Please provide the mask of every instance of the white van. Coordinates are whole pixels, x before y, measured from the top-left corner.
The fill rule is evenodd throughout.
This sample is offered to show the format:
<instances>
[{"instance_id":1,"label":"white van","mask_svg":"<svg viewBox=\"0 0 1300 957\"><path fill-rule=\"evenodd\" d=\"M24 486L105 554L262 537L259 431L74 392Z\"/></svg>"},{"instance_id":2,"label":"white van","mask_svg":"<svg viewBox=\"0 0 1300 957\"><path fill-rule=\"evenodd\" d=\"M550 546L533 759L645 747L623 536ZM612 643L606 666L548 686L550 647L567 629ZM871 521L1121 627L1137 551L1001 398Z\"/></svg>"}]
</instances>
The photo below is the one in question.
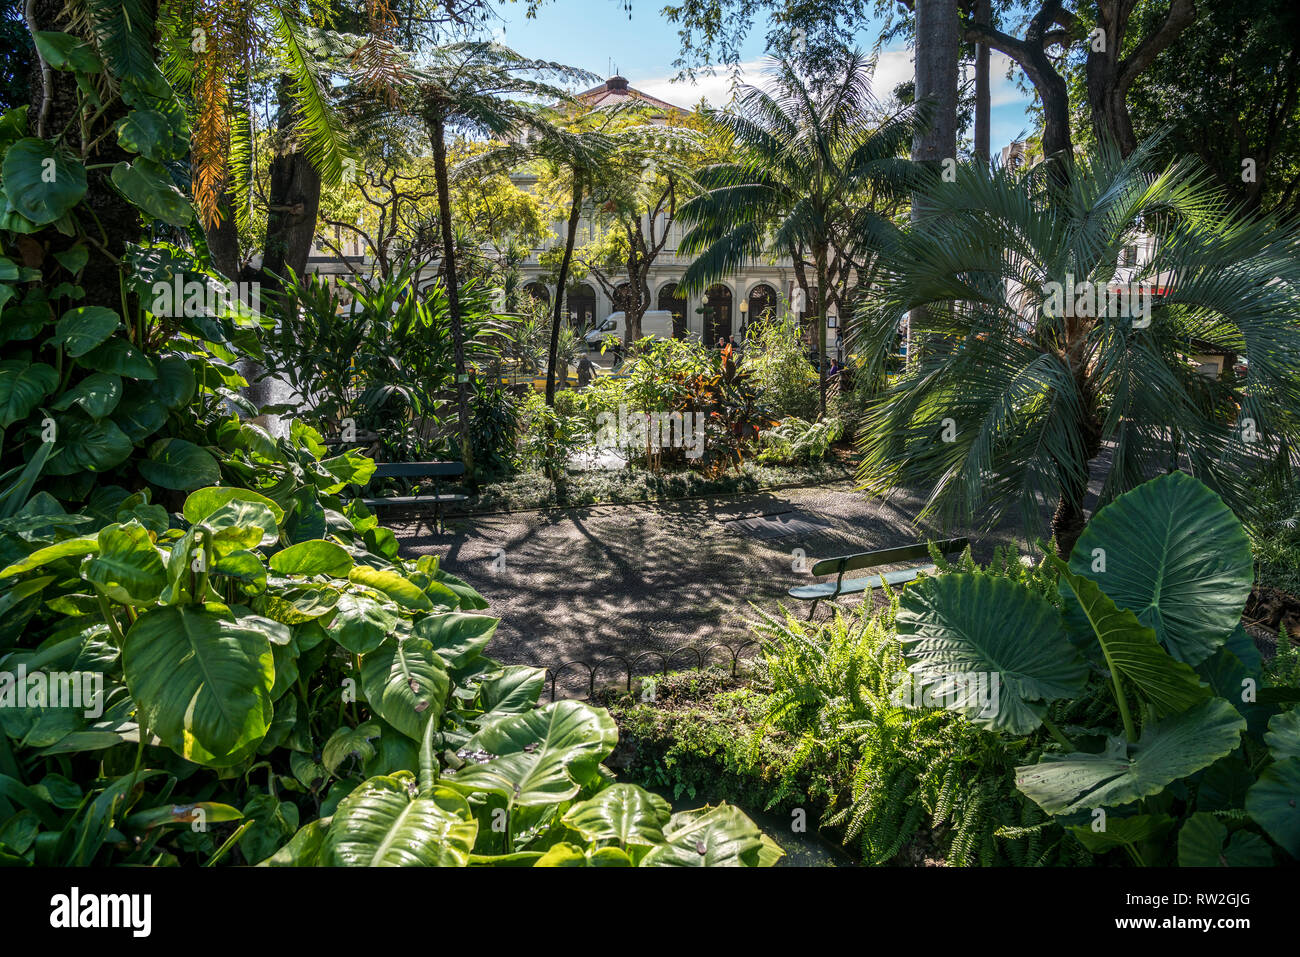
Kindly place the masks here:
<instances>
[{"instance_id":1,"label":"white van","mask_svg":"<svg viewBox=\"0 0 1300 957\"><path fill-rule=\"evenodd\" d=\"M612 313L598 326L586 334L585 340L590 347L598 347L608 338L613 337L622 343L626 329L626 317L624 311L617 311ZM664 338L671 338L673 333L672 313L666 310L649 310L644 313L641 323L641 333L643 337L649 336Z\"/></svg>"}]
</instances>

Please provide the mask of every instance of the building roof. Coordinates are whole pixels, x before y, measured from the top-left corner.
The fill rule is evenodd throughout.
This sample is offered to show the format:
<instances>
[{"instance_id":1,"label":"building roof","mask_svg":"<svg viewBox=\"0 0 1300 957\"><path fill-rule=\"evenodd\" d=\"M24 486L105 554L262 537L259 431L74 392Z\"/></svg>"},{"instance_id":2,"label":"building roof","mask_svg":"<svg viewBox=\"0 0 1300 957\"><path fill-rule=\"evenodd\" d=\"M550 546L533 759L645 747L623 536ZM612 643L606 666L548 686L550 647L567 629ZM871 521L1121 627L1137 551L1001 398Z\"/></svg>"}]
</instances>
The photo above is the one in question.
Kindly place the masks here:
<instances>
[{"instance_id":1,"label":"building roof","mask_svg":"<svg viewBox=\"0 0 1300 957\"><path fill-rule=\"evenodd\" d=\"M576 95L576 99L585 106L596 109L618 105L630 101L635 101L666 110L684 114L690 111L630 87L628 80L619 74L607 79L604 83Z\"/></svg>"}]
</instances>

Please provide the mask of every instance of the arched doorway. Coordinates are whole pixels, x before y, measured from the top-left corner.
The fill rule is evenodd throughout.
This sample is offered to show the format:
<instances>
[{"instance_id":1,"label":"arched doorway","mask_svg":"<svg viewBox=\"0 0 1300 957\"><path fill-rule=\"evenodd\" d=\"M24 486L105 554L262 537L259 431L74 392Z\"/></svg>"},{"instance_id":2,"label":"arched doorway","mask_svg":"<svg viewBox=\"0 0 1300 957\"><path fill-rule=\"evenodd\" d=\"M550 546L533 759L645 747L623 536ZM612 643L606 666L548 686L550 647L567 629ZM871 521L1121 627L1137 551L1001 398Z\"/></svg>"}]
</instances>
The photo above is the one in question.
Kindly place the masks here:
<instances>
[{"instance_id":1,"label":"arched doorway","mask_svg":"<svg viewBox=\"0 0 1300 957\"><path fill-rule=\"evenodd\" d=\"M551 300L551 295L549 287L538 281L534 281L525 285L523 292L537 302L549 307Z\"/></svg>"},{"instance_id":2,"label":"arched doorway","mask_svg":"<svg viewBox=\"0 0 1300 957\"><path fill-rule=\"evenodd\" d=\"M777 294L775 288L765 283L760 283L751 290L747 298L747 311L742 324L749 325L765 322L775 317L777 313Z\"/></svg>"},{"instance_id":3,"label":"arched doorway","mask_svg":"<svg viewBox=\"0 0 1300 957\"><path fill-rule=\"evenodd\" d=\"M686 317L687 302L685 298L677 296L677 283L668 283L659 292L657 302L657 309L670 312L672 316L673 337L680 339L686 336L688 328Z\"/></svg>"},{"instance_id":4,"label":"arched doorway","mask_svg":"<svg viewBox=\"0 0 1300 957\"><path fill-rule=\"evenodd\" d=\"M718 284L709 288L705 294L703 331L703 342L710 347L716 346L719 339L732 336L732 294L730 288L722 284Z\"/></svg>"},{"instance_id":5,"label":"arched doorway","mask_svg":"<svg viewBox=\"0 0 1300 957\"><path fill-rule=\"evenodd\" d=\"M581 328L591 328L596 321L596 297L595 290L588 283L580 283L568 288L566 299L566 311L569 316L570 323Z\"/></svg>"}]
</instances>

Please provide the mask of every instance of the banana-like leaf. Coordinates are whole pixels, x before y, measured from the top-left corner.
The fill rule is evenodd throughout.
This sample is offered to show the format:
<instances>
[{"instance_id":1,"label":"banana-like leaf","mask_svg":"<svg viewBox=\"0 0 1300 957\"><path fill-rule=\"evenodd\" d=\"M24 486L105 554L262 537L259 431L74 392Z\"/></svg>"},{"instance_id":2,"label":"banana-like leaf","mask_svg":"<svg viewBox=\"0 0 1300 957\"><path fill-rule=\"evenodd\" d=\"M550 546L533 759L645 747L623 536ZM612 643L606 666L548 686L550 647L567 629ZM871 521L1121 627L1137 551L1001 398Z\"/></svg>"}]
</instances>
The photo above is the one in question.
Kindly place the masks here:
<instances>
[{"instance_id":1,"label":"banana-like leaf","mask_svg":"<svg viewBox=\"0 0 1300 957\"><path fill-rule=\"evenodd\" d=\"M327 866L466 866L477 834L477 825L464 798L449 789L438 788L428 795L417 794L414 776L407 772L399 772L393 775L370 778L341 801L334 813L319 852L320 863Z\"/></svg>"},{"instance_id":2,"label":"banana-like leaf","mask_svg":"<svg viewBox=\"0 0 1300 957\"><path fill-rule=\"evenodd\" d=\"M671 818L671 807L665 799L634 785L621 783L605 788L592 798L575 805L564 815L563 822L591 841L615 840L622 847L632 844L657 845L665 840L663 829Z\"/></svg>"},{"instance_id":3,"label":"banana-like leaf","mask_svg":"<svg viewBox=\"0 0 1300 957\"><path fill-rule=\"evenodd\" d=\"M402 639L390 636L378 648L362 657L361 672L361 686L372 709L383 719L399 731L418 742L422 739L425 727L430 720L437 721L442 714L449 690L450 682L445 665L430 643L417 637Z\"/></svg>"},{"instance_id":4,"label":"banana-like leaf","mask_svg":"<svg viewBox=\"0 0 1300 957\"><path fill-rule=\"evenodd\" d=\"M1177 713L1211 696L1211 690L1189 665L1172 657L1161 645L1154 630L1142 624L1132 611L1118 608L1093 580L1076 574L1059 558L1049 554L1047 558L1058 567L1063 585L1073 593L1085 619L1096 637L1109 668L1131 682L1162 716Z\"/></svg>"},{"instance_id":5,"label":"banana-like leaf","mask_svg":"<svg viewBox=\"0 0 1300 957\"><path fill-rule=\"evenodd\" d=\"M763 836L755 824L740 810L728 804L675 813L665 828L666 842L651 849L642 860L640 866L714 867L719 866L760 866L765 861Z\"/></svg>"},{"instance_id":6,"label":"banana-like leaf","mask_svg":"<svg viewBox=\"0 0 1300 957\"><path fill-rule=\"evenodd\" d=\"M1263 771L1247 793L1245 808L1255 822L1261 826L1272 839L1294 857L1300 858L1300 757L1291 757L1275 762Z\"/></svg>"},{"instance_id":7,"label":"banana-like leaf","mask_svg":"<svg viewBox=\"0 0 1300 957\"><path fill-rule=\"evenodd\" d=\"M1240 522L1214 492L1186 473L1174 472L1148 482L1116 498L1093 517L1071 552L1070 567L1074 573L1094 580L1118 607L1133 611L1141 623L1154 629L1160 642L1177 659L1193 665L1205 659L1226 640L1238 624L1254 579L1250 543ZM1082 625L1067 598L1067 620Z\"/></svg>"},{"instance_id":8,"label":"banana-like leaf","mask_svg":"<svg viewBox=\"0 0 1300 957\"><path fill-rule=\"evenodd\" d=\"M379 591L403 606L419 611L431 611L433 607L428 597L415 585L394 569L378 569L368 566L360 565L352 568L347 577L355 583Z\"/></svg>"},{"instance_id":9,"label":"banana-like leaf","mask_svg":"<svg viewBox=\"0 0 1300 957\"><path fill-rule=\"evenodd\" d=\"M443 782L465 793L483 791L499 793L518 806L553 804L574 797L583 785L594 781L600 762L609 756L617 742L617 728L607 711L573 700L561 700L540 709L501 718L473 734L465 746L472 750L480 749L497 757L483 764L470 764Z\"/></svg>"},{"instance_id":10,"label":"banana-like leaf","mask_svg":"<svg viewBox=\"0 0 1300 957\"><path fill-rule=\"evenodd\" d=\"M145 610L126 633L122 654L125 679L147 728L173 750L193 762L221 768L239 763L256 749L267 731L273 714L271 691L275 680L271 644L263 630L234 618L226 606L163 605Z\"/></svg>"},{"instance_id":11,"label":"banana-like leaf","mask_svg":"<svg viewBox=\"0 0 1300 957\"><path fill-rule=\"evenodd\" d=\"M1237 747L1246 722L1234 708L1223 699L1211 698L1189 709L1146 727L1137 742L1131 746L1121 736L1111 737L1103 754L1079 753L1046 756L1040 763L1016 768L1016 786L1049 814L1055 815L1104 806L1115 807L1158 793L1170 784L1210 765Z\"/></svg>"},{"instance_id":12,"label":"banana-like leaf","mask_svg":"<svg viewBox=\"0 0 1300 957\"><path fill-rule=\"evenodd\" d=\"M976 573L951 573L919 581L904 591L896 621L903 654L918 688L984 728L1025 735L1039 726L1050 700L1078 695L1087 683L1087 665L1062 632L1057 610L1041 597L1007 579Z\"/></svg>"}]
</instances>

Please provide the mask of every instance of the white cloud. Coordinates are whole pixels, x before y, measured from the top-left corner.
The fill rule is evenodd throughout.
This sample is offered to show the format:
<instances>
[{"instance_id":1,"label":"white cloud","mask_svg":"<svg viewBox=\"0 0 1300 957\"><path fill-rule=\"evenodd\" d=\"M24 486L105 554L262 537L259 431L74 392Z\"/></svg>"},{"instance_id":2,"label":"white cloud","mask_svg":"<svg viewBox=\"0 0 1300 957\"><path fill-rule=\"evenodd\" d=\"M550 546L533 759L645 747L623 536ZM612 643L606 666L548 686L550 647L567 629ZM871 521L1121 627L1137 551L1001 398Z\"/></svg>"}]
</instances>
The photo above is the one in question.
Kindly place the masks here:
<instances>
[{"instance_id":1,"label":"white cloud","mask_svg":"<svg viewBox=\"0 0 1300 957\"><path fill-rule=\"evenodd\" d=\"M701 75L694 80L675 80L672 75L667 75L642 79L629 78L630 85L636 89L684 108L691 108L703 98L715 107L725 106L731 98L734 77L741 83L762 85L764 62L759 59L738 64L734 71L720 71L713 76Z\"/></svg>"}]
</instances>

